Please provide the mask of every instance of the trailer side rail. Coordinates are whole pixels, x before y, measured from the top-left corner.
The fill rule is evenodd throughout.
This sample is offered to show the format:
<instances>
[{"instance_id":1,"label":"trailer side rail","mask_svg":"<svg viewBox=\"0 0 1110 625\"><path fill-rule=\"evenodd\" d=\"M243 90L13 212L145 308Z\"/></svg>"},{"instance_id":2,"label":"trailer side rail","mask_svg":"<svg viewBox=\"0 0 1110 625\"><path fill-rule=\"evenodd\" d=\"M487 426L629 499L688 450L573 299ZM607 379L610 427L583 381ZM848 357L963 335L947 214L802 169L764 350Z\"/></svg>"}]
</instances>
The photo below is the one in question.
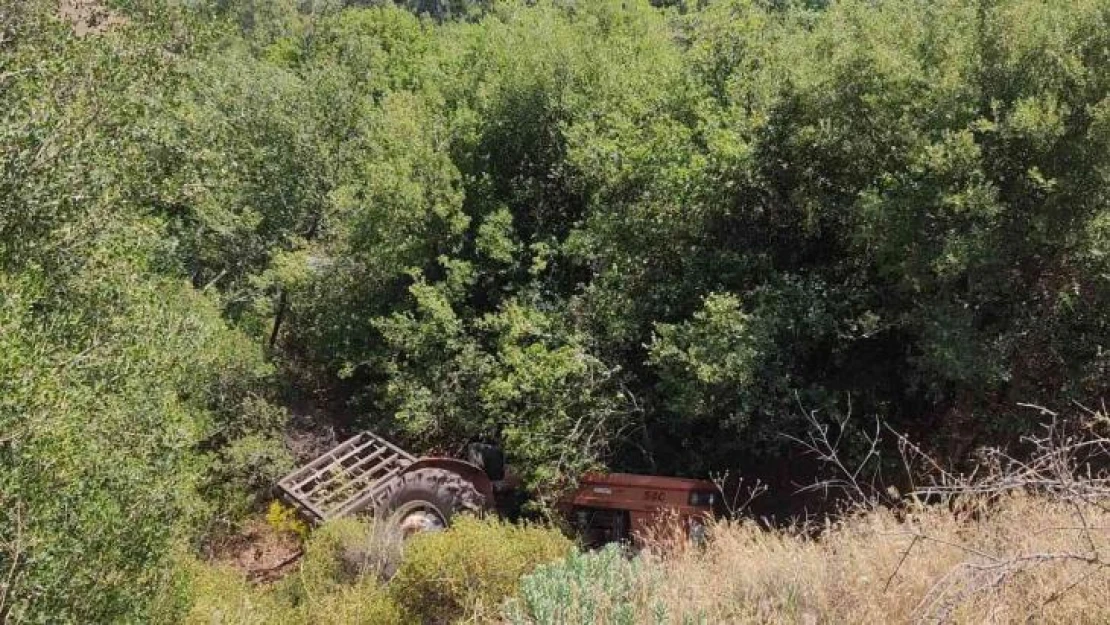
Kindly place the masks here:
<instances>
[{"instance_id":1,"label":"trailer side rail","mask_svg":"<svg viewBox=\"0 0 1110 625\"><path fill-rule=\"evenodd\" d=\"M346 440L314 460L283 477L278 483L279 488L289 500L319 522L379 506L389 483L417 458L371 432L363 432Z\"/></svg>"}]
</instances>

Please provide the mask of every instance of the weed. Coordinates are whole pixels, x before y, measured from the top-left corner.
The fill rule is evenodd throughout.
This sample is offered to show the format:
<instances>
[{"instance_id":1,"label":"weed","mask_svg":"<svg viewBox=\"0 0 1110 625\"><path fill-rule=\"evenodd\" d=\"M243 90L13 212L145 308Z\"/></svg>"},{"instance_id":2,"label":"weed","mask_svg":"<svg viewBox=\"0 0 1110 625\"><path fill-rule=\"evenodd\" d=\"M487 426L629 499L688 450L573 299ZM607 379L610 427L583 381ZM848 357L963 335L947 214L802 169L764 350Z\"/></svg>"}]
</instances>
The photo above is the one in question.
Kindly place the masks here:
<instances>
[{"instance_id":1,"label":"weed","mask_svg":"<svg viewBox=\"0 0 1110 625\"><path fill-rule=\"evenodd\" d=\"M267 510L266 517L267 522L276 532L287 532L295 535L303 541L308 536L308 526L299 516L297 512L294 508L284 505L276 500L271 502Z\"/></svg>"},{"instance_id":2,"label":"weed","mask_svg":"<svg viewBox=\"0 0 1110 625\"><path fill-rule=\"evenodd\" d=\"M533 526L519 526L493 520L480 520L464 517L455 521L449 530L418 535L406 544L404 558L396 575L389 584L390 593L403 607L423 622L450 622L460 619L488 620L496 618L502 601L516 593L522 576L534 570L536 566L565 557L572 549L570 541L557 531Z\"/></svg>"}]
</instances>

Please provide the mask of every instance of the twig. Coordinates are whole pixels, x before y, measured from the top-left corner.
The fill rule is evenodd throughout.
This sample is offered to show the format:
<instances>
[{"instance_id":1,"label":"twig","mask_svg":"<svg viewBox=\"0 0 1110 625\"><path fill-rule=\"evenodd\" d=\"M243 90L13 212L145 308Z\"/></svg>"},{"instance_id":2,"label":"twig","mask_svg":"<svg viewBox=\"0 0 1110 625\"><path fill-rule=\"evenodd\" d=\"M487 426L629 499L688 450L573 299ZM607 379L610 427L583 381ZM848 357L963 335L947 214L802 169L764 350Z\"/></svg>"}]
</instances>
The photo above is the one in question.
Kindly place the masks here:
<instances>
[{"instance_id":1,"label":"twig","mask_svg":"<svg viewBox=\"0 0 1110 625\"><path fill-rule=\"evenodd\" d=\"M880 457L882 422L876 417L874 433L861 433L862 437L868 444L867 450L857 464L852 468L842 460L841 446L851 420L851 402L850 395L848 400L849 410L844 416L835 421L838 431L834 437L830 437L829 425L818 420L816 411L807 411L796 392L795 398L799 408L810 427L806 439L787 434L783 436L802 447L805 453L812 455L820 462L830 466L837 477L818 481L799 488L798 492L823 491L827 497L832 490L839 490L852 499L856 504L874 508L881 496L880 479L877 466L867 483L861 480L862 473Z\"/></svg>"},{"instance_id":2,"label":"twig","mask_svg":"<svg viewBox=\"0 0 1110 625\"><path fill-rule=\"evenodd\" d=\"M1087 579L1110 568L1110 563L1104 560L1094 533L1096 529L1089 521L1087 513L1094 508L1110 511L1104 502L1110 499L1110 476L1091 471L1091 461L1097 459L1104 463L1110 459L1110 441L1095 433L1095 427L1105 420L1105 414L1086 411L1077 431L1069 430L1056 412L1034 404L1020 404L1050 418L1041 432L1023 437L1023 442L1031 446L1031 452L1020 459L999 449L983 449L980 470L965 478L944 472L931 487L915 489L915 494L973 498L994 497L1009 492L1031 492L1068 506L1073 510L1078 526L1040 529L1035 534L1051 531L1078 532L1086 552L1066 551L1027 553L1009 557L991 556L965 546L928 536L924 539L959 548L988 561L964 561L932 587L916 610L927 621L945 621L960 604L973 595L1001 586L1018 573L1030 567L1059 562L1074 562L1091 568L1074 581L1052 592L1043 602L1041 608L1055 602ZM961 575L968 573L972 576L960 584Z\"/></svg>"},{"instance_id":3,"label":"twig","mask_svg":"<svg viewBox=\"0 0 1110 625\"><path fill-rule=\"evenodd\" d=\"M910 544L903 553L895 569L887 579L883 588L883 592L887 591L914 547L923 537L919 534L915 534Z\"/></svg>"},{"instance_id":4,"label":"twig","mask_svg":"<svg viewBox=\"0 0 1110 625\"><path fill-rule=\"evenodd\" d=\"M14 584L15 577L21 560L23 556L23 533L22 504L17 502L14 508L15 522L15 535L8 544L8 549L11 556L11 563L4 582L0 588L0 621L5 623L11 606L6 602Z\"/></svg>"},{"instance_id":5,"label":"twig","mask_svg":"<svg viewBox=\"0 0 1110 625\"><path fill-rule=\"evenodd\" d=\"M276 564L262 569L257 569L250 571L249 578L254 581L264 578L269 574L276 572L301 558L304 554L304 550L299 550Z\"/></svg>"},{"instance_id":6,"label":"twig","mask_svg":"<svg viewBox=\"0 0 1110 625\"><path fill-rule=\"evenodd\" d=\"M751 505L753 501L768 490L768 486L757 479L751 487L744 489L743 484L743 478L739 477L731 499L726 491L727 482L730 474L726 471L720 474L712 475L711 479L721 496L723 504L729 517L736 518ZM747 495L744 501L740 503L740 496L746 491Z\"/></svg>"},{"instance_id":7,"label":"twig","mask_svg":"<svg viewBox=\"0 0 1110 625\"><path fill-rule=\"evenodd\" d=\"M1048 605L1057 601L1069 592L1101 571L1098 568L1087 571L1066 586L1053 592L1042 602L1041 607L1042 611Z\"/></svg>"}]
</instances>

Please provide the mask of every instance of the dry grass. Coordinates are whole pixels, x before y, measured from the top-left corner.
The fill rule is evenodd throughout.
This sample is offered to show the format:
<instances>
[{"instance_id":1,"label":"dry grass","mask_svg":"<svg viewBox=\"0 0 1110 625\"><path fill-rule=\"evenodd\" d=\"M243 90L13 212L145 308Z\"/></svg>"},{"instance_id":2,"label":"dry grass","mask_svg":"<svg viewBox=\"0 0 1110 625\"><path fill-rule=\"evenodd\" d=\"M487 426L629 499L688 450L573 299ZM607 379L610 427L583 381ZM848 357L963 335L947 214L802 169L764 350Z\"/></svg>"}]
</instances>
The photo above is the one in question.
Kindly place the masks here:
<instances>
[{"instance_id":1,"label":"dry grass","mask_svg":"<svg viewBox=\"0 0 1110 625\"><path fill-rule=\"evenodd\" d=\"M947 508L920 509L899 520L889 511L878 510L845 519L815 540L799 532L769 532L750 523L724 523L716 527L705 550L691 549L653 562L666 581L654 589L671 619L693 618L707 622L812 623L905 623L912 622L1073 623L1110 621L1110 571L1100 559L1109 547L1110 513L1094 505L1083 511L1090 531L1084 531L1074 506L1016 494L996 503L988 517L970 522L959 522Z\"/></svg>"},{"instance_id":2,"label":"dry grass","mask_svg":"<svg viewBox=\"0 0 1110 625\"><path fill-rule=\"evenodd\" d=\"M722 522L713 527L707 544L699 548L665 533L651 537L654 548L639 556L634 576L609 558L602 570L574 576L565 571L590 569L575 562L559 571L538 571L525 586L529 591L507 614L513 623L570 623L588 611L598 623L1098 623L1110 622L1110 440L1107 413L1087 411L1068 422L1038 407L1049 419L1042 431L1024 438L1027 453L1018 458L996 449L981 450L982 463L968 475L947 471L900 435L897 441L906 461L927 465L912 493L905 497L867 478L867 463L877 456L881 428L876 426L870 450L858 467L840 461L838 440L830 439L827 427L815 422L815 434L802 443L838 471L836 479L815 487L846 492L855 502L854 511L819 528L768 530L750 521ZM606 607L600 619L596 606Z\"/></svg>"},{"instance_id":3,"label":"dry grass","mask_svg":"<svg viewBox=\"0 0 1110 625\"><path fill-rule=\"evenodd\" d=\"M506 620L515 624L566 624L587 622L626 625L654 623L1110 623L1110 568L1106 561L1110 513L1097 504L1081 508L1041 496L1014 494L995 500L986 516L963 521L946 506L923 507L898 513L880 508L850 516L820 531L768 530L750 522L723 522L714 527L704 548L664 541L661 548L628 561L608 553L572 558L557 573L541 570L526 581L524 598L506 606Z\"/></svg>"}]
</instances>

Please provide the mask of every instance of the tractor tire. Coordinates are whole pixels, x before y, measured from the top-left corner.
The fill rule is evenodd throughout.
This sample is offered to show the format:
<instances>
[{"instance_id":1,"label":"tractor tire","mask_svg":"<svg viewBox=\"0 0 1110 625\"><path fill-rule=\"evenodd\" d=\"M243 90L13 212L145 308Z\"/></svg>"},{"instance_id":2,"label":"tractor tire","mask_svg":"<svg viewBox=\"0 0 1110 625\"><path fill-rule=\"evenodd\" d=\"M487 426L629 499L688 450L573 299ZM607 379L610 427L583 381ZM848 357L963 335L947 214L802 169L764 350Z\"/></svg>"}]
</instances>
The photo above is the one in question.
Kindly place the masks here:
<instances>
[{"instance_id":1,"label":"tractor tire","mask_svg":"<svg viewBox=\"0 0 1110 625\"><path fill-rule=\"evenodd\" d=\"M482 469L486 473L490 480L495 482L505 478L505 466L504 453L498 446L485 443L471 443L467 449L467 461Z\"/></svg>"},{"instance_id":2,"label":"tractor tire","mask_svg":"<svg viewBox=\"0 0 1110 625\"><path fill-rule=\"evenodd\" d=\"M399 528L404 538L423 531L439 531L447 528L458 513L480 514L485 508L485 498L470 481L449 470L433 468L422 468L403 475L397 480L385 502L382 517Z\"/></svg>"}]
</instances>

